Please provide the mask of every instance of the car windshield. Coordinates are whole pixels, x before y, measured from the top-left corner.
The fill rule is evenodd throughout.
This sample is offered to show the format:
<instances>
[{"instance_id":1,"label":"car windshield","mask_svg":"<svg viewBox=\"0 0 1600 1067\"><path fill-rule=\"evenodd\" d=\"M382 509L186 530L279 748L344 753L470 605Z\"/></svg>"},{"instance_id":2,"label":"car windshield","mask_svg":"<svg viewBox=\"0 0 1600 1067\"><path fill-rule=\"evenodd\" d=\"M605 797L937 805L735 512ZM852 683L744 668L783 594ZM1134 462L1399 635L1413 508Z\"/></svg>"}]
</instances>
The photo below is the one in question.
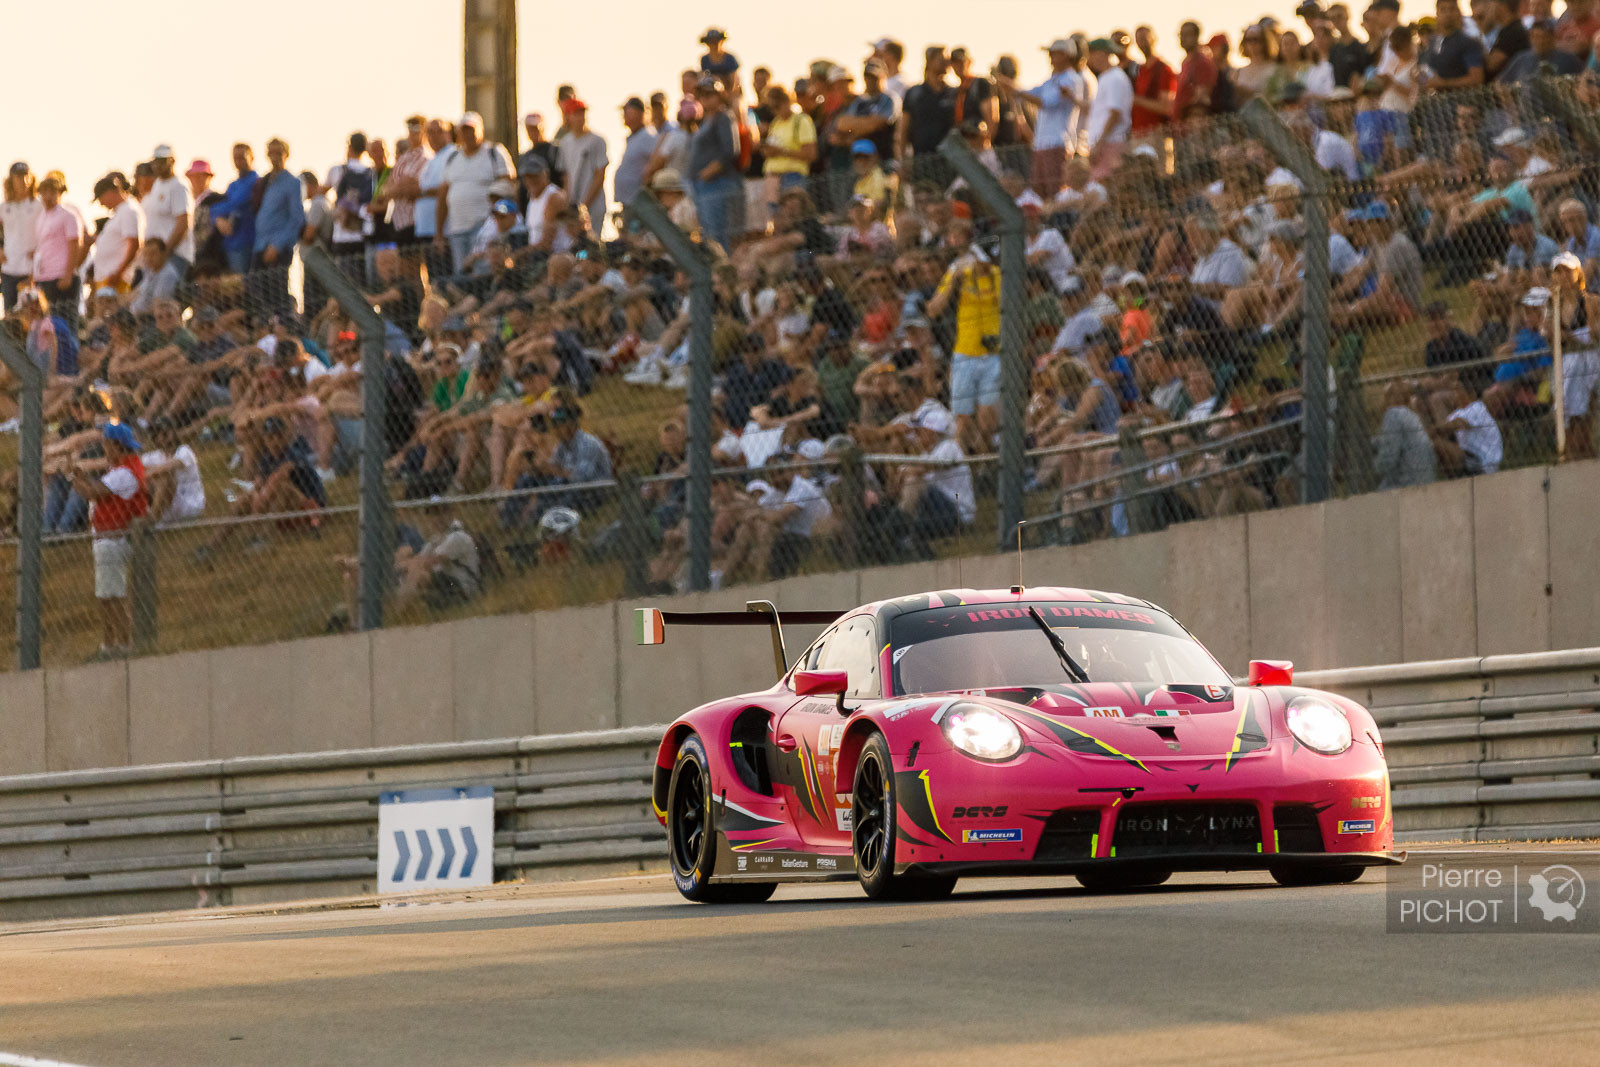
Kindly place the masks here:
<instances>
[{"instance_id":1,"label":"car windshield","mask_svg":"<svg viewBox=\"0 0 1600 1067\"><path fill-rule=\"evenodd\" d=\"M891 637L894 693L909 694L1059 684L1074 681L1028 609L1035 608L1091 682L1232 685L1231 678L1199 643L1162 612L1113 604L1055 603L979 606L929 609L898 616L891 623Z\"/></svg>"}]
</instances>

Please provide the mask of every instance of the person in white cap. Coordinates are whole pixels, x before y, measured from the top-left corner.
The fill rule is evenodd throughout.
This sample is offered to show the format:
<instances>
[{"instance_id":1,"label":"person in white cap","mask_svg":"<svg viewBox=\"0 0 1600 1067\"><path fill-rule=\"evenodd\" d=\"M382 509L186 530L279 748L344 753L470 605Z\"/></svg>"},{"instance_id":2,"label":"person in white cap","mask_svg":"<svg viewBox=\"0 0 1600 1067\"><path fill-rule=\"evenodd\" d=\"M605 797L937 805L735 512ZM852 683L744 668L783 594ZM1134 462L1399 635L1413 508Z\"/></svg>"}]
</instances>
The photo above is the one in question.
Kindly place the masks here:
<instances>
[{"instance_id":1,"label":"person in white cap","mask_svg":"<svg viewBox=\"0 0 1600 1067\"><path fill-rule=\"evenodd\" d=\"M1030 189L1023 192L1016 201L1023 214L1024 223L1025 251L1029 267L1041 267L1049 274L1054 291L1058 294L1063 290L1075 267L1075 259L1062 234L1053 226L1043 226L1042 221L1044 203L1041 197Z\"/></svg>"},{"instance_id":2,"label":"person in white cap","mask_svg":"<svg viewBox=\"0 0 1600 1067\"><path fill-rule=\"evenodd\" d=\"M140 202L146 220L145 231L147 237L158 237L164 241L181 274L186 276L193 263L195 248L192 230L193 198L186 182L174 174L175 154L171 146L161 143L154 148L151 161L155 174L155 180L149 193Z\"/></svg>"},{"instance_id":3,"label":"person in white cap","mask_svg":"<svg viewBox=\"0 0 1600 1067\"><path fill-rule=\"evenodd\" d=\"M491 205L490 188L497 182L511 179L515 172L508 154L501 145L483 140L483 119L478 113L469 111L464 114L457 126L457 150L445 163L437 195L437 217L434 242L436 246L448 246L455 271L461 274L465 262L471 254L475 235L489 217Z\"/></svg>"},{"instance_id":4,"label":"person in white cap","mask_svg":"<svg viewBox=\"0 0 1600 1067\"><path fill-rule=\"evenodd\" d=\"M1031 186L1042 198L1053 199L1061 188L1066 160L1076 152L1076 138L1069 139L1079 125L1079 116L1087 101L1087 86L1079 67L1081 60L1076 43L1071 38L1060 38L1047 46L1052 72L1049 78L1031 90L1017 90L1014 84L1006 84L1024 100L1038 108L1032 145Z\"/></svg>"}]
</instances>

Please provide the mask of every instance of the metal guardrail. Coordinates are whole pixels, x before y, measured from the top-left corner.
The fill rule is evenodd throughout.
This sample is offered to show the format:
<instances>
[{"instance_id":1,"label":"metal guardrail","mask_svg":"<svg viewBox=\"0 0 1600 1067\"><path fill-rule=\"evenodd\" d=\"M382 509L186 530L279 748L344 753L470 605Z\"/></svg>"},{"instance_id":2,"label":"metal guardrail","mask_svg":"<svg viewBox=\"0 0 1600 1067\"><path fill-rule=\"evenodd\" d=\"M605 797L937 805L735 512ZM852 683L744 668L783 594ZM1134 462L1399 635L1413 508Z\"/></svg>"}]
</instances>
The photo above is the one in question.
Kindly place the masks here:
<instances>
[{"instance_id":1,"label":"metal guardrail","mask_svg":"<svg viewBox=\"0 0 1600 1067\"><path fill-rule=\"evenodd\" d=\"M595 733L234 759L0 778L0 919L30 919L366 894L376 891L378 794L401 787L491 785L496 795L495 871L497 880L537 880L659 867L663 861L662 834L649 805L658 726ZM1344 693L1369 705L1385 734L1399 840L1547 839L1600 836L1600 648L1303 673L1297 682Z\"/></svg>"}]
</instances>

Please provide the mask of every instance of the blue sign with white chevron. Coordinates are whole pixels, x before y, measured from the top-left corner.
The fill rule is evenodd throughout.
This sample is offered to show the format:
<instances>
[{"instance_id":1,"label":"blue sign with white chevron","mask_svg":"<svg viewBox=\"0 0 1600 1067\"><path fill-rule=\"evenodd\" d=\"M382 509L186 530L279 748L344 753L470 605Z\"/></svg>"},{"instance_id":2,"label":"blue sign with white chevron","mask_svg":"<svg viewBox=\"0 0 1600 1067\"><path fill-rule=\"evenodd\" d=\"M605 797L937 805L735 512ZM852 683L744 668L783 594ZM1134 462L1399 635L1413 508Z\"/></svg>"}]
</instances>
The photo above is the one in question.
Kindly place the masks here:
<instances>
[{"instance_id":1,"label":"blue sign with white chevron","mask_svg":"<svg viewBox=\"0 0 1600 1067\"><path fill-rule=\"evenodd\" d=\"M493 883L494 800L491 786L466 787L385 792L380 795L378 876L380 892L410 892L429 889L475 887Z\"/></svg>"}]
</instances>

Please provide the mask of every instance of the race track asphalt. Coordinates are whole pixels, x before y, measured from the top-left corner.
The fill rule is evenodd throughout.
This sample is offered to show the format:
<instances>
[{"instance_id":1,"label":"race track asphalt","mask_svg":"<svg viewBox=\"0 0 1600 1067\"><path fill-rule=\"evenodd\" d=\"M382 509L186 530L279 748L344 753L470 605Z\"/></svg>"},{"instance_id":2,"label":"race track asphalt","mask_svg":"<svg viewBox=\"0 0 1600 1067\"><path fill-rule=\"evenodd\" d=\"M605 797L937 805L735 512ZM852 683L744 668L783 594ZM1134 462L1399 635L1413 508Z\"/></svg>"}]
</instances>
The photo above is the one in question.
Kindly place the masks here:
<instances>
[{"instance_id":1,"label":"race track asphalt","mask_svg":"<svg viewBox=\"0 0 1600 1067\"><path fill-rule=\"evenodd\" d=\"M741 908L686 905L661 877L496 890L487 899L397 907L0 928L0 1052L91 1065L275 1064L506 1064L530 1062L741 1063L893 1062L1004 1063L1595 1063L1600 1057L1600 936L1386 934L1383 874L1370 874L1354 886L1289 890L1256 875L1188 875L1156 890L1092 896L1070 880L965 882L951 900L931 904L869 905L853 884L782 889L772 903Z\"/></svg>"}]
</instances>

